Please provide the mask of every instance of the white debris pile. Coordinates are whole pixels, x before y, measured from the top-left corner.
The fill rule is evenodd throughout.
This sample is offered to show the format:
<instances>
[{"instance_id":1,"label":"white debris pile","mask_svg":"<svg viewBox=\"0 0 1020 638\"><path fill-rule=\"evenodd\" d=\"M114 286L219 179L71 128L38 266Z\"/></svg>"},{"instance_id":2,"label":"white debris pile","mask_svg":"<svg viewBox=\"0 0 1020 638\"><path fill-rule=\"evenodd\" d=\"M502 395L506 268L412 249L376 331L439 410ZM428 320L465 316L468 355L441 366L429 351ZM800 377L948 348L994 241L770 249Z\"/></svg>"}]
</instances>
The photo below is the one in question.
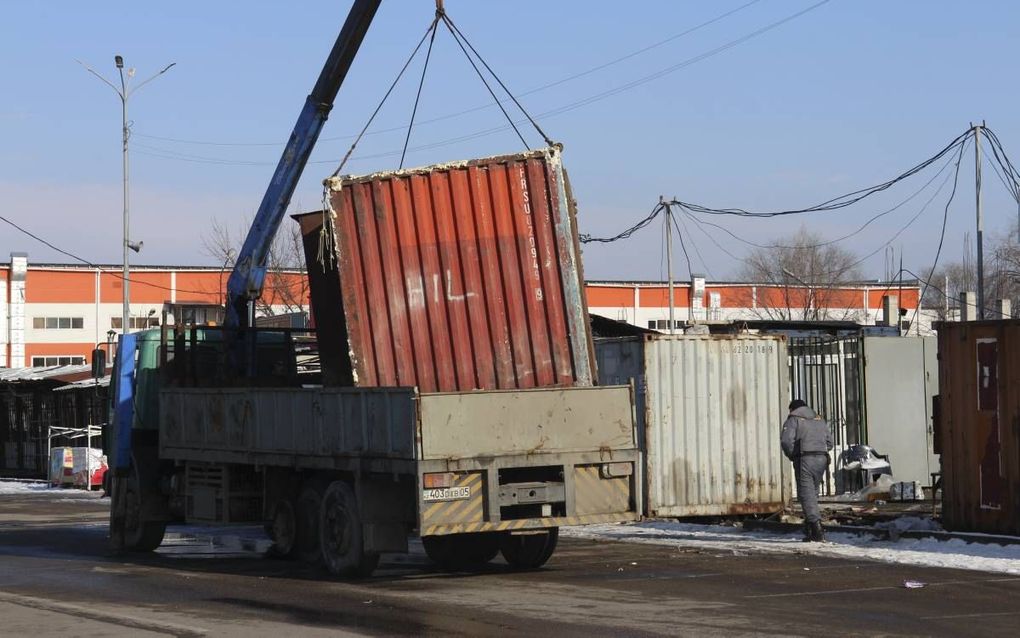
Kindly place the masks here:
<instances>
[{"instance_id":1,"label":"white debris pile","mask_svg":"<svg viewBox=\"0 0 1020 638\"><path fill-rule=\"evenodd\" d=\"M913 516L902 516L891 520L877 523L873 527L888 530L897 534L907 531L943 531L942 526L930 518Z\"/></svg>"},{"instance_id":2,"label":"white debris pile","mask_svg":"<svg viewBox=\"0 0 1020 638\"><path fill-rule=\"evenodd\" d=\"M605 524L561 529L561 535L568 537L641 543L671 546L679 549L692 548L732 555L747 552L770 553L798 553L860 560L865 559L892 563L973 570L999 573L1020 574L1020 546L974 543L958 539L947 540L902 538L896 541L879 540L872 537L841 533L828 533L828 543L803 543L799 533L781 534L746 531L740 528L689 524L666 521L649 521L635 524Z\"/></svg>"}]
</instances>

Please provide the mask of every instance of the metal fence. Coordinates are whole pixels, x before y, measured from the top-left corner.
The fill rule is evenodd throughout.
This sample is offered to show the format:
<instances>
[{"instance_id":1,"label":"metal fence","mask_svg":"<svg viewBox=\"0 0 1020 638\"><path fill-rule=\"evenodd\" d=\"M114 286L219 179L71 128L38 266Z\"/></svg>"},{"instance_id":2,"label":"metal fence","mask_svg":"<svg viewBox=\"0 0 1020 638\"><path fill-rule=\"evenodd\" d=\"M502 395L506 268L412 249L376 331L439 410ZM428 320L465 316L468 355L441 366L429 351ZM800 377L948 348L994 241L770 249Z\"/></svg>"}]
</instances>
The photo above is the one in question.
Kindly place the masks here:
<instances>
[{"instance_id":1,"label":"metal fence","mask_svg":"<svg viewBox=\"0 0 1020 638\"><path fill-rule=\"evenodd\" d=\"M823 495L836 495L842 486L837 485L833 472L835 461L850 445L867 442L863 384L863 339L859 336L836 336L791 337L789 341L790 390L792 398L801 398L831 425L834 443L831 462L821 489Z\"/></svg>"}]
</instances>

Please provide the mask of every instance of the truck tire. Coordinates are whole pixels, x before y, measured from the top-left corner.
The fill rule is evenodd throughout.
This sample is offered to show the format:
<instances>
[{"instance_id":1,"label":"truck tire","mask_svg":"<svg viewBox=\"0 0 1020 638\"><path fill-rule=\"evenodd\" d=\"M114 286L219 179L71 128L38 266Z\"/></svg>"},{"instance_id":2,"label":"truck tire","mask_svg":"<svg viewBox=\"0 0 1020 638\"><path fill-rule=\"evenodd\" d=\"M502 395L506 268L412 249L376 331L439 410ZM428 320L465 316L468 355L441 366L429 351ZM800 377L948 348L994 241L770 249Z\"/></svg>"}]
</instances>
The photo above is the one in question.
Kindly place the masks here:
<instances>
[{"instance_id":1,"label":"truck tire","mask_svg":"<svg viewBox=\"0 0 1020 638\"><path fill-rule=\"evenodd\" d=\"M134 457L128 476L111 480L113 492L111 507L110 530L110 539L113 549L117 551L151 552L160 546L165 535L166 521L142 521L143 499L147 493L142 487Z\"/></svg>"},{"instance_id":2,"label":"truck tire","mask_svg":"<svg viewBox=\"0 0 1020 638\"><path fill-rule=\"evenodd\" d=\"M270 519L265 525L265 529L273 544L270 548L269 553L272 557L287 558L295 557L297 545L297 517L294 504L290 499L283 498L277 501L273 508L273 512Z\"/></svg>"},{"instance_id":3,"label":"truck tire","mask_svg":"<svg viewBox=\"0 0 1020 638\"><path fill-rule=\"evenodd\" d=\"M558 541L558 528L551 528L540 534L514 535L507 534L502 538L500 550L504 558L511 567L524 570L537 569L546 563L555 551Z\"/></svg>"},{"instance_id":4,"label":"truck tire","mask_svg":"<svg viewBox=\"0 0 1020 638\"><path fill-rule=\"evenodd\" d=\"M126 493L126 514L124 518L124 549L136 552L150 552L158 548L161 544L165 535L166 521L140 521L140 514L142 510L142 503L143 493L129 483Z\"/></svg>"},{"instance_id":5,"label":"truck tire","mask_svg":"<svg viewBox=\"0 0 1020 638\"><path fill-rule=\"evenodd\" d=\"M477 568L491 561L500 551L500 535L496 533L466 533L458 534L422 537L422 542L427 556L444 571L463 571Z\"/></svg>"},{"instance_id":6,"label":"truck tire","mask_svg":"<svg viewBox=\"0 0 1020 638\"><path fill-rule=\"evenodd\" d=\"M379 561L379 554L365 552L362 519L354 491L348 483L343 481L334 481L327 489L323 498L320 513L320 544L323 562L328 570L334 575L348 577L367 577L375 570Z\"/></svg>"},{"instance_id":7,"label":"truck tire","mask_svg":"<svg viewBox=\"0 0 1020 638\"><path fill-rule=\"evenodd\" d=\"M322 481L312 479L305 482L301 487L295 509L295 544L294 553L301 561L312 564L317 564L321 561L320 540L320 511L325 488Z\"/></svg>"}]
</instances>

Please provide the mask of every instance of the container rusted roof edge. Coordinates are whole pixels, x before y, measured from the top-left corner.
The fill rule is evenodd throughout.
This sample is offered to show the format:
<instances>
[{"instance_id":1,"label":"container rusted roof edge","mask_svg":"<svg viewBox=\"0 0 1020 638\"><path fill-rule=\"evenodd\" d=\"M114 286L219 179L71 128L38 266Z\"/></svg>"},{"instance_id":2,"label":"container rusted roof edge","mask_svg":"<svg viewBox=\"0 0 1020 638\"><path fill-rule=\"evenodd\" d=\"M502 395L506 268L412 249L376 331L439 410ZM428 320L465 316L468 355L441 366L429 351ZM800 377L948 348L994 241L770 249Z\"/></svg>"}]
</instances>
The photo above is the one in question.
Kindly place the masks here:
<instances>
[{"instance_id":1,"label":"container rusted roof edge","mask_svg":"<svg viewBox=\"0 0 1020 638\"><path fill-rule=\"evenodd\" d=\"M322 184L333 191L340 190L344 184L352 184L378 180L390 179L430 173L438 171L456 169L526 160L541 157L546 157L553 161L562 153L563 145L558 143L553 146L545 147L514 154L504 154L466 160L457 160L416 167L386 171L379 171L362 175L341 175L324 179Z\"/></svg>"}]
</instances>

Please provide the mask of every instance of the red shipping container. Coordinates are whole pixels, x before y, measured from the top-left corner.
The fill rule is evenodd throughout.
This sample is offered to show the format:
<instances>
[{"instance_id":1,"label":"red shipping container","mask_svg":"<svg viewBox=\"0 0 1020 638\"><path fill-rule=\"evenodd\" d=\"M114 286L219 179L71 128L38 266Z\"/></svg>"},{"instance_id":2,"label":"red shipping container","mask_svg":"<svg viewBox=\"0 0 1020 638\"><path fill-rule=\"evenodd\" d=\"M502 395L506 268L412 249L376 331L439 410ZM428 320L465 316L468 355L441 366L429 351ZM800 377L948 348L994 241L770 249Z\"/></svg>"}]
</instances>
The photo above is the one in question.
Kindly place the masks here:
<instances>
[{"instance_id":1,"label":"red shipping container","mask_svg":"<svg viewBox=\"0 0 1020 638\"><path fill-rule=\"evenodd\" d=\"M519 154L354 177L329 179L331 211L296 216L301 226L309 273L312 304L326 384L363 386L417 386L422 392L593 385L595 370L574 209L558 148L550 148Z\"/></svg>"}]
</instances>

